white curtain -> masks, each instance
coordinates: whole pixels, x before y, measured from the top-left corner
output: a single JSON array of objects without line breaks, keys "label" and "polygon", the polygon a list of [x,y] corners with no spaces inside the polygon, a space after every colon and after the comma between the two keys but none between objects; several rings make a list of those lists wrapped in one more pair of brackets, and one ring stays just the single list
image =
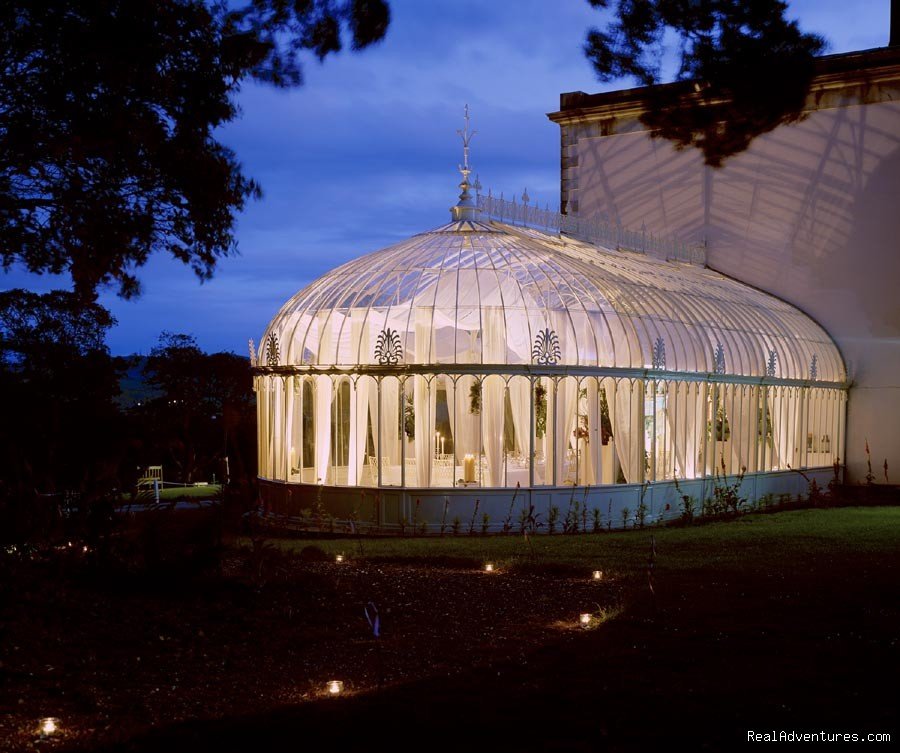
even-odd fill
[{"label": "white curtain", "polygon": [[573,435],[578,398],[578,387],[575,378],[567,377],[557,381],[556,405],[555,442],[556,485],[562,485],[567,480],[574,481],[574,459],[570,461],[567,456],[568,449],[575,444]]},{"label": "white curtain", "polygon": [[689,403],[693,410],[686,411],[686,471],[689,478],[703,477],[706,465],[706,459],[704,453],[704,443],[707,439],[707,432],[709,408],[708,396],[709,386],[705,383],[699,383],[691,387],[690,393],[692,397]]},{"label": "white curtain", "polygon": [[[381,393],[381,442],[380,455],[387,458],[388,464],[398,466],[400,462],[400,448],[399,411],[399,380],[395,378],[387,378],[382,380]],[[385,468],[381,472],[385,474]]]},{"label": "white curtain", "polygon": [[503,486],[504,482],[504,429],[505,407],[505,386],[502,377],[495,375],[487,377],[482,384],[482,399],[483,441],[486,459],[488,479],[485,485],[494,487]]},{"label": "white curtain", "polygon": [[743,467],[750,471],[755,470],[755,442],[757,438],[756,422],[754,416],[758,387],[743,385],[734,385],[734,404],[731,441],[732,445],[733,473],[740,473]]},{"label": "white curtain", "polygon": [[[687,477],[686,470],[685,423],[687,401],[685,393],[685,383],[669,381],[666,388],[666,421],[668,430],[666,434],[666,455],[671,466],[665,470],[666,474],[673,473],[679,478]],[[657,468],[658,476],[662,469]]]},{"label": "white curtain", "polygon": [[[504,454],[505,384],[501,377],[494,375],[486,378],[482,383],[482,413],[483,441],[487,464],[489,486],[503,486]],[[489,364],[501,364],[506,362],[506,331],[503,311],[498,307],[484,307],[482,314],[484,359]]]},{"label": "white curtain", "polygon": [[611,473],[611,478],[602,477],[602,483],[607,484],[612,484],[617,482],[616,462],[617,458],[618,436],[618,431],[616,419],[617,380],[613,378],[607,377],[600,380],[600,385],[605,393],[610,425],[611,434],[610,443],[607,447],[607,451],[613,453],[613,459]]},{"label": "white curtain", "polygon": [[271,423],[270,427],[271,435],[271,454],[270,461],[272,465],[272,477],[281,480],[285,480],[284,443],[285,438],[284,429],[285,410],[284,391],[284,377],[273,377],[272,382],[271,405]]},{"label": "white curtain", "polygon": [[581,389],[586,389],[586,396],[580,409],[586,411],[589,437],[587,441],[582,443],[583,451],[581,477],[581,484],[597,484],[600,466],[600,449],[602,442],[602,432],[600,426],[598,384],[596,379],[589,378],[581,381]]},{"label": "white curtain", "polygon": [[479,416],[470,413],[470,392],[476,381],[473,375],[463,375],[456,382],[453,401],[454,405],[454,444],[457,460],[460,465],[465,454],[480,455],[480,449],[478,445],[479,431]]},{"label": "white curtain", "polygon": [[331,441],[332,407],[333,384],[330,376],[320,375],[316,377],[315,397],[316,401],[315,424],[315,461],[316,482],[327,483],[330,457]]},{"label": "white curtain", "polygon": [[759,470],[760,454],[760,410],[764,409],[760,402],[760,387],[754,386],[749,389],[750,411],[750,423],[748,427],[748,461],[747,466],[749,472],[755,472]]},{"label": "white curtain", "polygon": [[[293,468],[297,466],[296,459],[296,449],[294,440],[295,398],[296,392],[295,377],[288,377],[284,379],[285,391],[285,429],[282,440],[284,444],[286,476],[286,480],[290,480]],[[299,399],[295,401],[299,404]]]},{"label": "white curtain", "polygon": [[516,448],[523,457],[528,458],[530,447],[530,412],[531,408],[530,397],[530,389],[531,383],[529,379],[522,377],[512,377],[508,383],[512,418],[514,427]]},{"label": "white curtain", "polygon": [[773,414],[773,439],[777,454],[777,466],[781,469],[786,469],[789,464],[794,468],[798,467],[799,444],[799,422],[798,417],[799,400],[795,388],[777,388],[778,398],[771,394],[777,391],[774,388],[770,389],[770,400],[775,402]]},{"label": "white curtain", "polygon": [[[449,376],[444,376],[443,381],[447,403],[447,411],[455,457],[459,458],[460,448],[456,445],[458,444],[457,429],[455,412],[456,392],[454,380]],[[455,485],[455,477],[453,480]]]},{"label": "white curtain", "polygon": [[267,397],[267,391],[266,384],[269,378],[265,376],[261,376],[256,378],[256,392],[257,414],[258,436],[257,440],[258,444],[258,474],[264,477],[268,477],[266,465],[268,438],[267,418],[268,414]]},{"label": "white curtain", "polygon": [[545,390],[546,411],[545,426],[545,433],[541,440],[541,447],[545,461],[544,468],[545,477],[543,482],[549,485],[553,483],[554,455],[554,447],[553,443],[555,433],[554,429],[555,413],[555,381],[548,377],[542,377],[540,381]]},{"label": "white curtain", "polygon": [[[368,429],[368,419],[372,380],[367,377],[360,377],[354,386],[350,403],[350,430],[351,434],[349,446],[348,485],[358,485],[363,483]],[[363,324],[361,316],[352,316],[351,321],[351,344],[358,347],[360,363],[368,363],[371,351],[368,334],[369,330],[368,324]],[[358,351],[354,349],[354,354]]]},{"label": "white curtain", "polygon": [[624,477],[627,483],[641,483],[643,479],[644,457],[644,423],[643,416],[644,388],[642,380],[621,380],[615,392],[615,446]]},{"label": "white curtain", "polygon": [[366,465],[366,448],[368,433],[368,426],[369,412],[373,387],[371,378],[364,376],[358,378],[351,396],[350,413],[351,436],[348,475],[348,485],[361,485],[368,482],[365,469]]},{"label": "white curtain", "polygon": [[[416,466],[415,486],[425,487],[430,485],[432,463],[434,455],[436,390],[436,385],[432,385],[424,376],[416,375],[414,379],[415,438],[414,447]],[[415,354],[417,363],[428,363],[432,362],[430,350],[432,329],[432,310],[427,308],[417,308],[415,312]],[[412,485],[407,478],[406,485]]]}]

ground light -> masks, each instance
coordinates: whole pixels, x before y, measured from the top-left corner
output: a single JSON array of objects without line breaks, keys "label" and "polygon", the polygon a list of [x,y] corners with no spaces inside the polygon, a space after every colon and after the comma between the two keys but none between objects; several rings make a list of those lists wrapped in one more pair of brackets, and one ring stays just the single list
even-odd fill
[{"label": "ground light", "polygon": [[337,554],[335,557],[335,562],[339,564],[344,562],[344,558],[345,559],[343,554]]},{"label": "ground light", "polygon": [[582,613],[579,617],[579,622],[581,626],[585,629],[589,627],[592,621],[592,615],[589,613]]},{"label": "ground light", "polygon": [[489,562],[484,565],[484,572],[486,573],[490,573],[494,572],[494,564]]},{"label": "ground light", "polygon": [[343,691],[344,687],[344,683],[339,680],[329,680],[326,685],[326,690],[329,695],[335,696],[340,695]]},{"label": "ground light", "polygon": [[41,719],[39,722],[38,729],[41,736],[48,737],[53,735],[59,732],[59,719],[54,717],[47,717]]},{"label": "ground light", "polygon": [[601,570],[594,570],[592,575],[592,579],[596,581],[602,580],[603,576],[603,571]]}]

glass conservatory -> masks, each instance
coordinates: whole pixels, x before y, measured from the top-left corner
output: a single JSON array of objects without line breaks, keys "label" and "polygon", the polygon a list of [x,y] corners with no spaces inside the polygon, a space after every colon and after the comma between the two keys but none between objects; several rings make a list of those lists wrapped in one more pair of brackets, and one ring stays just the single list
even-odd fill
[{"label": "glass conservatory", "polygon": [[447,515],[447,505],[470,505],[477,498],[498,527],[514,493],[517,505],[549,506],[572,497],[602,508],[604,516],[645,499],[650,486],[656,516],[675,515],[674,481],[702,500],[717,478],[742,475],[749,496],[796,490],[803,477],[790,469],[828,469],[843,461],[846,374],[838,349],[819,325],[791,305],[702,266],[608,242],[608,248],[550,228],[527,205],[471,196],[467,165],[451,222],[340,266],[303,289],[282,307],[252,350],[258,411],[259,473],[265,505],[285,513],[324,502],[337,518],[374,516],[383,526],[420,515],[431,526]]}]

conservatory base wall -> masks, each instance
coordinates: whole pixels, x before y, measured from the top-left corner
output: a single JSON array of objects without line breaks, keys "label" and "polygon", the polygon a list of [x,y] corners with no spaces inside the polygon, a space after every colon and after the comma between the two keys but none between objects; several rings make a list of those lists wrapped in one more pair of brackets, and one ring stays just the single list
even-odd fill
[{"label": "conservatory base wall", "polygon": [[[635,524],[635,513],[640,504],[642,486],[638,484],[579,487],[541,487],[519,490],[513,503],[514,489],[415,489],[318,486],[275,481],[259,478],[260,501],[265,515],[283,519],[288,526],[312,522],[319,494],[324,514],[333,520],[337,532],[348,532],[350,519],[355,518],[363,530],[380,529],[397,532],[404,526],[410,529],[415,521],[430,534],[439,533],[443,522],[446,534],[450,534],[453,518],[460,517],[460,534],[468,534],[477,499],[479,504],[474,520],[474,532],[481,533],[484,513],[489,516],[488,532],[501,532],[507,517],[511,517],[512,531],[518,531],[520,514],[532,504],[538,521],[544,525],[538,531],[546,534],[550,508],[560,509],[555,531],[562,532],[566,514],[573,499],[581,506],[586,501],[588,531],[593,529],[593,509],[600,510],[602,528],[622,529],[623,509],[628,508],[628,528]],[[697,500],[696,515],[701,512],[702,500],[713,497],[714,479],[679,480],[680,493],[672,480],[648,484],[643,498],[647,509],[645,525],[679,518],[681,514],[681,495],[691,495]],[[790,471],[746,473],[739,492],[751,504],[768,495],[807,496],[809,484],[799,473]],[[815,479],[820,489],[825,489],[833,476],[833,468],[804,469],[808,479]],[[728,476],[727,483],[735,483],[736,477]]]}]

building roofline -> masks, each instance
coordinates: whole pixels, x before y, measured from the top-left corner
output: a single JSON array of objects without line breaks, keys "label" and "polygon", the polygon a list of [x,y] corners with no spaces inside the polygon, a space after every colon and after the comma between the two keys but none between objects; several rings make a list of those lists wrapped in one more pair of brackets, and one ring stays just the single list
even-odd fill
[{"label": "building roofline", "polygon": [[[811,94],[830,89],[837,89],[852,85],[892,80],[900,81],[900,46],[894,46],[822,56],[815,60],[815,75],[811,85]],[[546,114],[550,120],[560,124],[599,117],[639,115],[648,109],[648,93],[668,90],[690,95],[694,88],[692,80],[589,94],[581,91],[560,93],[560,110]],[[816,104],[814,98],[807,106],[815,110]]]}]

